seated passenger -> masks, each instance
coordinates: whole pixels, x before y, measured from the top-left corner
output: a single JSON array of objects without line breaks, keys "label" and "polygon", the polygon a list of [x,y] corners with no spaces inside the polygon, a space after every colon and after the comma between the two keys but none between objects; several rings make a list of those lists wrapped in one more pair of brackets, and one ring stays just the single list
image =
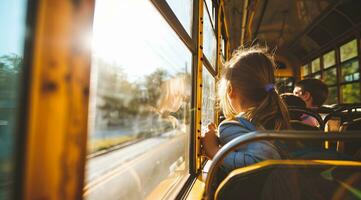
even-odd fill
[{"label": "seated passenger", "polygon": [[[275,66],[273,58],[263,50],[256,48],[245,50],[240,50],[235,53],[232,58],[226,65],[219,83],[219,95],[221,107],[226,118],[218,127],[219,135],[219,139],[216,134],[216,128],[214,124],[209,124],[209,130],[202,139],[203,149],[205,154],[208,158],[212,159],[219,149],[222,146],[238,136],[257,130],[275,130],[288,129],[290,126],[288,112],[286,106],[280,98],[274,86],[275,82],[274,71]],[[243,146],[225,157],[222,167],[223,171],[227,173],[234,169],[269,159],[282,159],[282,151],[274,142],[266,141],[256,141]]]},{"label": "seated passenger", "polygon": [[[323,105],[326,100],[328,96],[328,89],[327,85],[322,82],[321,80],[315,79],[305,79],[296,83],[293,93],[297,96],[301,98],[306,104],[306,107],[312,109],[318,108]],[[307,115],[304,115],[302,121],[307,124],[314,126],[318,126],[319,125],[316,119]]]}]

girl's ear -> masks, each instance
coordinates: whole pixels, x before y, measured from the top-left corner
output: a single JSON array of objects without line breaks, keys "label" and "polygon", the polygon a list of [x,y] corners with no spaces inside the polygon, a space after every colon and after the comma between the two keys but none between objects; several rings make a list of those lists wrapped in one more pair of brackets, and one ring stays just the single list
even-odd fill
[{"label": "girl's ear", "polygon": [[232,85],[229,84],[227,91],[227,95],[231,98],[234,98],[235,97],[235,93],[233,88]]}]

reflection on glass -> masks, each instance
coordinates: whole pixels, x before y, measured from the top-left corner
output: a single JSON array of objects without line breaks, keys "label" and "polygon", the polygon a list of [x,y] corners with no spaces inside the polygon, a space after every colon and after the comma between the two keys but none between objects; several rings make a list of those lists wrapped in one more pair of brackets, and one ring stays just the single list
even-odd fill
[{"label": "reflection on glass", "polygon": [[341,86],[342,102],[343,103],[359,103],[360,101],[360,83],[354,83],[350,84],[346,84]]},{"label": "reflection on glass", "polygon": [[328,68],[334,65],[335,65],[336,61],[335,60],[335,51],[333,51],[335,50],[331,51],[323,55],[323,63],[324,69]]},{"label": "reflection on glass", "polygon": [[90,156],[99,155],[87,160],[87,177],[84,195],[86,199],[144,199],[148,197],[162,184],[167,181],[163,188],[164,193],[156,193],[157,198],[177,187],[177,183],[188,174],[188,137],[190,132],[191,92],[192,88],[191,77],[192,54],[155,8],[150,1],[136,0],[128,1],[108,0],[96,1],[93,34],[92,90],[93,96],[90,111],[90,125],[91,129],[88,142]]},{"label": "reflection on glass", "polygon": [[305,76],[309,74],[310,72],[309,73],[309,68],[307,64],[302,66],[301,67],[301,76]]},{"label": "reflection on glass", "polygon": [[207,68],[203,66],[202,75],[202,114],[201,118],[202,126],[202,133],[204,133],[208,130],[207,125],[212,122],[214,122],[215,113],[214,110],[215,110],[216,96],[215,78],[210,73],[207,69]]},{"label": "reflection on glass", "polygon": [[325,103],[326,104],[330,105],[331,104],[337,104],[338,102],[338,98],[337,87],[335,86],[333,87],[329,87],[329,89],[328,87],[329,91],[328,97]]},{"label": "reflection on glass", "polygon": [[340,47],[340,57],[342,63],[344,61],[350,59],[357,56],[357,43],[356,39],[345,44]]},{"label": "reflection on glass", "polygon": [[320,58],[318,58],[314,60],[311,62],[311,67],[312,73],[320,71]]},{"label": "reflection on glass", "polygon": [[336,67],[332,67],[334,68],[326,69],[328,70],[324,71],[323,77],[324,81],[327,85],[335,85],[337,82],[337,72]]},{"label": "reflection on glass", "polygon": [[216,68],[216,54],[217,42],[215,33],[212,27],[211,20],[206,10],[206,8],[204,5],[204,28],[203,33],[204,31],[203,44],[203,51],[205,55],[211,64],[214,69]]},{"label": "reflection on glass", "polygon": [[357,59],[354,59],[342,64],[341,67],[341,81],[344,82],[350,82],[354,81],[359,80],[359,63]]},{"label": "reflection on glass", "polygon": [[19,107],[19,91],[20,91],[23,66],[23,54],[25,35],[25,30],[26,10],[27,4],[26,0],[2,0],[0,6],[0,27],[2,27],[0,41],[0,199],[10,199],[11,193],[13,186],[15,150],[14,142],[15,136],[15,130],[19,122],[16,120]]},{"label": "reflection on glass", "polygon": [[169,5],[174,13],[175,13],[178,19],[182,24],[185,29],[188,33],[190,36],[192,33],[192,28],[193,8],[193,0],[166,0]]}]

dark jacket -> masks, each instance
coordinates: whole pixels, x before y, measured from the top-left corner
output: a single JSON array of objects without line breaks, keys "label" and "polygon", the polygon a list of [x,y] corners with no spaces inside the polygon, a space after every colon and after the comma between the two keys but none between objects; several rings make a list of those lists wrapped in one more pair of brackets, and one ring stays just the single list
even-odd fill
[{"label": "dark jacket", "polygon": [[[226,172],[230,172],[234,169],[246,166],[262,161],[272,159],[281,159],[281,157],[277,147],[273,144],[271,142],[262,140],[262,141],[253,142],[242,146],[235,151],[228,154],[225,158],[222,167]],[[218,126],[220,143],[222,146],[224,145],[233,139],[239,136],[256,130],[256,128],[251,122],[246,119],[242,117],[237,117],[235,121],[225,120]]]}]

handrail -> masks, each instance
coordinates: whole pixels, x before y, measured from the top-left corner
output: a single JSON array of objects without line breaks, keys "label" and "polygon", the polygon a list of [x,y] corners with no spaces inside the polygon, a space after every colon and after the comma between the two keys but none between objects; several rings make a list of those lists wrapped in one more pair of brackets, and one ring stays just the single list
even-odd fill
[{"label": "handrail", "polygon": [[306,108],[296,107],[290,107],[288,108],[289,112],[296,112],[303,113],[309,115],[314,118],[318,121],[320,127],[318,127],[322,130],[324,130],[325,126],[324,120],[322,118],[319,114],[311,110]]},{"label": "handrail", "polygon": [[[340,134],[337,132],[327,132],[327,134],[322,131],[307,131],[307,134],[303,131],[282,131],[282,133],[274,131],[255,131],[240,136],[234,139],[222,147],[216,154],[213,159],[207,175],[205,187],[205,198],[211,200],[214,198],[214,192],[211,185],[213,181],[214,176],[219,168],[219,166],[223,160],[226,155],[235,149],[239,147],[244,144],[259,140],[271,140],[275,139],[290,140],[330,140],[328,141],[337,140],[357,140],[361,141],[361,134],[358,132],[347,132],[347,134]],[[325,134],[319,134],[323,132]]]},{"label": "handrail", "polygon": [[343,111],[347,111],[348,113],[352,113],[353,108],[354,109],[361,108],[361,104],[350,104],[352,105],[345,104],[347,105],[342,105],[342,106],[336,109],[330,113],[326,115],[326,118],[325,116],[324,121],[325,125],[331,118],[333,116],[337,113],[342,113]]}]

